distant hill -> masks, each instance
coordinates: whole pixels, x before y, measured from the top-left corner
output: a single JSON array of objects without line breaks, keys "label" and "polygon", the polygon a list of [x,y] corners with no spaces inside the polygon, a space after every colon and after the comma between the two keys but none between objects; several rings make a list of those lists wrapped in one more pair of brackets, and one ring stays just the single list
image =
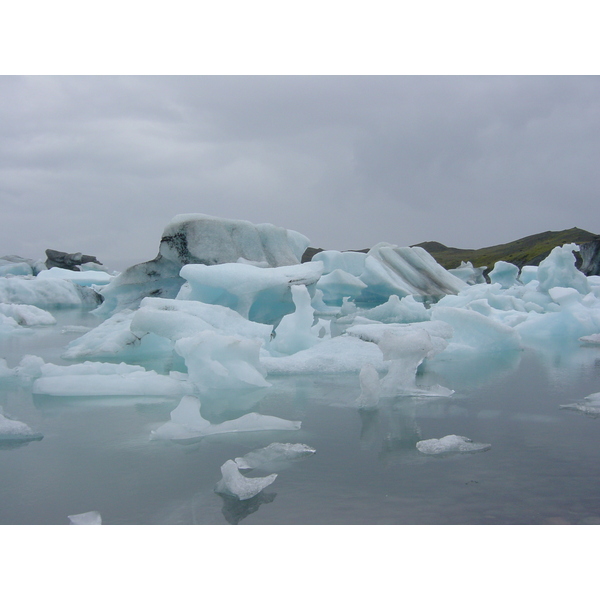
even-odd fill
[{"label": "distant hill", "polygon": [[557,231],[549,231],[529,236],[504,244],[478,249],[461,249],[444,246],[438,242],[425,242],[414,245],[425,249],[443,266],[448,269],[459,267],[461,261],[469,261],[476,267],[487,266],[490,270],[497,261],[501,260],[515,264],[520,268],[525,265],[538,265],[551,251],[554,247],[569,243],[583,244],[590,242],[600,243],[600,236],[578,228],[572,228],[567,230]]},{"label": "distant hill", "polygon": [[[529,236],[507,243],[479,249],[463,249],[448,247],[436,241],[423,242],[415,245],[423,248],[435,258],[437,262],[447,269],[459,267],[462,261],[471,262],[474,267],[486,266],[488,271],[492,269],[497,261],[501,260],[515,264],[520,268],[525,265],[538,265],[551,251],[554,247],[569,243],[577,243],[583,248],[585,257],[577,256],[577,266],[583,270],[587,275],[595,275],[600,274],[600,236],[578,228],[572,228],[567,230],[557,231],[548,231]],[[310,260],[314,254],[322,249],[308,248],[302,259],[303,262]],[[359,252],[368,252],[367,248]]]}]

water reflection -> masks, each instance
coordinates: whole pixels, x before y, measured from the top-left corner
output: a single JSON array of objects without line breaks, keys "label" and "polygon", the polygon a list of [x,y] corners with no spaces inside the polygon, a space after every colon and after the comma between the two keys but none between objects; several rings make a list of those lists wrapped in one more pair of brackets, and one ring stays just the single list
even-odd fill
[{"label": "water reflection", "polygon": [[259,509],[262,504],[267,504],[273,502],[277,494],[273,492],[267,492],[261,491],[258,495],[246,500],[240,500],[230,495],[214,492],[223,499],[222,513],[228,523],[235,525],[239,524],[245,518]]}]

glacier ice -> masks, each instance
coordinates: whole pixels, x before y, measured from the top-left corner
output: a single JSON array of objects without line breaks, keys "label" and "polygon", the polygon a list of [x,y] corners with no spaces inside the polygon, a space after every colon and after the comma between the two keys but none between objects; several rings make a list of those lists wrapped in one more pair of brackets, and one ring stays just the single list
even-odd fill
[{"label": "glacier ice", "polygon": [[416,446],[417,450],[424,454],[433,455],[439,455],[455,453],[472,453],[485,451],[491,449],[491,444],[473,442],[473,441],[466,437],[458,435],[448,435],[438,439],[434,438],[417,442]]},{"label": "glacier ice", "polygon": [[376,408],[379,402],[380,394],[380,383],[379,374],[375,366],[370,363],[366,363],[361,369],[359,374],[359,378],[361,393],[356,402],[360,409],[371,409]]},{"label": "glacier ice", "polygon": [[196,300],[210,304],[217,304],[229,307],[236,311],[242,316],[251,320],[266,323],[274,323],[294,309],[290,288],[294,285],[310,286],[316,284],[321,275],[323,267],[321,262],[270,268],[262,268],[246,264],[235,263],[209,266],[192,264],[182,267],[181,275],[189,284],[189,288],[177,298],[187,300]]},{"label": "glacier ice", "polygon": [[236,262],[241,258],[252,264],[268,264],[271,268],[298,264],[309,242],[303,234],[269,224],[255,225],[247,221],[218,218],[199,213],[176,215],[163,231],[158,254],[155,259],[128,268],[101,290],[105,301],[96,314],[108,315],[126,308],[137,308],[144,297],[175,298],[185,280],[180,276],[180,269],[186,264],[215,265]]},{"label": "glacier ice", "polygon": [[171,413],[171,420],[151,432],[151,439],[182,440],[195,439],[211,435],[245,432],[280,430],[298,430],[302,426],[300,421],[291,421],[272,416],[255,413],[248,413],[236,419],[214,424],[203,418],[200,413],[201,403],[199,397],[188,394],[182,398],[178,406]]},{"label": "glacier ice", "polygon": [[323,273],[326,275],[338,270],[345,272],[356,277],[360,277],[364,271],[366,257],[366,253],[349,251],[345,252],[335,251],[322,251],[315,254],[311,260],[315,262],[318,261],[323,263],[324,267]]},{"label": "glacier ice", "polygon": [[22,304],[12,304],[0,303],[0,313],[15,320],[18,325],[29,327],[36,326],[48,326],[56,324],[56,319],[47,311],[34,306]]},{"label": "glacier ice", "polygon": [[368,286],[361,295],[362,300],[387,300],[391,294],[401,297],[411,295],[418,301],[435,301],[447,294],[455,294],[468,286],[465,282],[450,273],[435,261],[433,257],[425,250],[419,247],[400,247],[385,243],[379,243],[369,251],[365,260],[365,269],[360,278]]},{"label": "glacier ice", "polygon": [[519,275],[519,268],[515,265],[511,263],[503,261],[497,261],[489,274],[489,279],[492,284],[499,283],[503,289],[507,289],[517,284],[517,279]]},{"label": "glacier ice", "polygon": [[171,376],[158,374],[154,371],[146,371],[142,366],[123,363],[116,364],[86,361],[78,364],[63,366],[47,363],[40,367],[41,376],[33,382],[32,390],[33,394],[39,394],[55,396],[109,396],[120,395],[176,396],[189,393],[194,389],[192,385],[175,374]]},{"label": "glacier ice", "polygon": [[91,288],[80,286],[70,281],[59,279],[46,279],[22,277],[0,277],[0,303],[32,305],[39,308],[46,308],[96,307],[101,301],[101,296]]},{"label": "glacier ice", "polygon": [[341,305],[344,297],[355,298],[359,297],[362,291],[368,287],[366,284],[357,277],[341,269],[337,269],[322,276],[316,284],[317,288],[323,293],[323,302],[335,305]]},{"label": "glacier ice", "polygon": [[564,405],[560,405],[560,409],[574,410],[595,418],[600,416],[600,392],[587,395],[583,401]]},{"label": "glacier ice", "polygon": [[276,472],[265,477],[259,477],[249,478],[244,476],[240,473],[237,465],[233,460],[229,460],[221,466],[222,479],[216,484],[215,491],[218,493],[231,495],[236,497],[240,500],[247,500],[255,496],[274,481],[277,476]]},{"label": "glacier ice", "polygon": [[279,470],[286,467],[290,463],[313,455],[317,450],[305,444],[299,443],[286,443],[274,442],[266,447],[249,452],[242,457],[235,458],[236,466],[241,469]]},{"label": "glacier ice", "polygon": [[33,441],[42,439],[43,435],[38,432],[36,432],[27,424],[17,420],[10,419],[5,416],[0,407],[0,440],[5,441]]},{"label": "glacier ice", "polygon": [[68,518],[71,525],[101,525],[102,521],[101,514],[97,511],[89,511],[89,512],[73,515],[69,515]]},{"label": "glacier ice", "polygon": [[75,271],[58,267],[52,267],[52,268],[42,271],[36,277],[41,280],[48,279],[60,279],[70,281],[79,285],[89,287],[93,285],[103,286],[108,284],[114,278],[110,274],[104,271],[93,270]]},{"label": "glacier ice", "polygon": [[470,261],[462,261],[459,267],[448,269],[448,272],[470,285],[486,283],[484,275],[486,268],[485,266],[479,267],[474,267]]}]

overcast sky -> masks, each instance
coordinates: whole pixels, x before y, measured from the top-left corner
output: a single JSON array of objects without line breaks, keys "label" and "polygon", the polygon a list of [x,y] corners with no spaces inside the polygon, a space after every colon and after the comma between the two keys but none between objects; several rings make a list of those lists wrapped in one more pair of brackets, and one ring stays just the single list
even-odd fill
[{"label": "overcast sky", "polygon": [[453,247],[476,248],[506,242],[538,232],[578,227],[600,234],[600,77],[579,76],[244,76],[0,76],[0,204],[2,208],[0,255],[17,254],[29,258],[45,258],[45,248],[96,255],[107,267],[118,269],[155,257],[164,226],[178,213],[204,213],[221,217],[271,223],[304,233],[314,246],[330,249],[361,249],[383,241],[405,246],[432,239]]}]

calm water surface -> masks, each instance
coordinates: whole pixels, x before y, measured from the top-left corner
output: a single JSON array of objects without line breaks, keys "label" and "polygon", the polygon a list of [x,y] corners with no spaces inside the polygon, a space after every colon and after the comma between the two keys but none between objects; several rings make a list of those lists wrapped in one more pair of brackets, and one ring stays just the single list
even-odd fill
[{"label": "calm water surface", "polygon": [[[31,395],[30,390],[6,381],[0,386],[0,403],[6,415],[25,422],[45,436],[40,442],[0,446],[0,524],[68,524],[68,515],[97,510],[107,524],[600,524],[600,420],[558,407],[600,390],[600,349],[558,344],[553,347],[461,362],[433,361],[422,372],[423,384],[438,383],[456,390],[451,398],[400,397],[383,401],[377,411],[363,412],[351,406],[360,393],[357,374],[271,378],[274,387],[253,394],[224,396],[203,400],[202,414],[215,423],[253,411],[303,421],[300,431],[245,433],[214,436],[189,444],[149,440],[150,432],[166,421],[180,398],[111,397],[61,398]],[[317,453],[279,470],[276,481],[255,498],[243,502],[216,494],[213,488],[221,476],[220,467],[224,462],[275,442],[303,442],[315,448]],[[0,345],[0,353],[13,368],[27,352],[59,364],[64,345],[81,334],[60,332],[63,324],[96,325],[95,317],[75,311],[60,311],[57,326],[6,340]],[[416,451],[416,441],[456,434],[493,445],[488,452],[443,457],[427,456]],[[247,475],[263,476],[267,473],[256,470]]]}]

